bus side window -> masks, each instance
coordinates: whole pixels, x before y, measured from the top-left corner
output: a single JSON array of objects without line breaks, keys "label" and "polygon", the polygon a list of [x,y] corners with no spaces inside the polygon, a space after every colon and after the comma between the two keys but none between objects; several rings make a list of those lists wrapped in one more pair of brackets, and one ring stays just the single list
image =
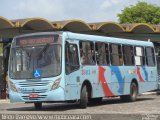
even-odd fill
[{"label": "bus side window", "polygon": [[110,44],[110,52],[111,64],[117,66],[123,65],[123,61],[122,54],[121,45],[114,44]]},{"label": "bus side window", "polygon": [[145,58],[144,49],[145,48],[141,47],[136,46],[135,49],[135,64],[138,65],[145,65]]},{"label": "bus side window", "polygon": [[154,49],[151,47],[146,47],[145,52],[146,50],[146,64],[149,66],[155,66],[155,58]]},{"label": "bus side window", "polygon": [[79,65],[78,51],[77,46],[76,44],[70,44],[66,42],[65,51],[65,55],[66,69],[66,74],[68,74],[78,69],[79,69],[80,66]]},{"label": "bus side window", "polygon": [[79,47],[80,45],[80,53],[81,59],[81,63],[85,65],[91,65],[95,64],[95,60],[94,47],[94,43],[92,42],[86,42],[82,41],[82,43],[81,41]]},{"label": "bus side window", "polygon": [[96,56],[97,64],[100,65],[104,65],[109,64],[109,57],[108,44],[102,43],[103,42],[98,42],[95,44]]},{"label": "bus side window", "polygon": [[128,65],[129,66],[134,65],[134,53],[133,46],[129,45],[123,45],[123,55],[124,61],[124,65]]}]

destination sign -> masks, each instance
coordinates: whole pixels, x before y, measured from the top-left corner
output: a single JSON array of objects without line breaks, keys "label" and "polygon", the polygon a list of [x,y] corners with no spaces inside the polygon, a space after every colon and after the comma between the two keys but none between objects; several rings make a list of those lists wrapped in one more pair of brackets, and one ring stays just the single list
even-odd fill
[{"label": "destination sign", "polygon": [[53,43],[57,43],[58,37],[50,36],[41,36],[37,37],[27,37],[21,38],[16,40],[16,44],[21,46],[32,45],[44,44]]}]

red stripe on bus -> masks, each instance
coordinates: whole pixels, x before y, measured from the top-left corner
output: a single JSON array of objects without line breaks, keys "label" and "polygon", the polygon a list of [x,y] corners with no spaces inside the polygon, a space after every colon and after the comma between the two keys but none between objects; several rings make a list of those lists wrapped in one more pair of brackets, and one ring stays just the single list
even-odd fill
[{"label": "red stripe on bus", "polygon": [[137,70],[137,74],[140,82],[144,82],[144,80],[140,72],[140,67],[138,65]]},{"label": "red stripe on bus", "polygon": [[114,96],[114,95],[110,89],[104,75],[105,70],[106,71],[103,67],[99,67],[99,84],[101,81],[102,85],[102,86],[105,96]]}]

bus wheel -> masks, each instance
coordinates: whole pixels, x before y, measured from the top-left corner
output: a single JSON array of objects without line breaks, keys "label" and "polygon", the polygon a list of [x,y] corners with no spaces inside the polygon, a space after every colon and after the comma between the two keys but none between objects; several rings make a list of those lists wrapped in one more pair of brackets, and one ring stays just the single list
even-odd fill
[{"label": "bus wheel", "polygon": [[136,101],[138,93],[138,87],[136,83],[134,82],[132,82],[130,88],[130,90],[129,101],[133,102]]},{"label": "bus wheel", "polygon": [[80,98],[80,104],[79,104],[81,108],[86,108],[87,107],[88,99],[88,94],[86,85],[85,84],[82,88]]},{"label": "bus wheel", "polygon": [[35,110],[36,109],[41,109],[42,107],[42,103],[34,103]]},{"label": "bus wheel", "polygon": [[125,102],[128,102],[126,101],[131,102],[132,102],[136,101],[138,93],[138,87],[136,83],[134,82],[132,82],[130,88],[130,95],[124,95],[120,96],[120,99]]}]

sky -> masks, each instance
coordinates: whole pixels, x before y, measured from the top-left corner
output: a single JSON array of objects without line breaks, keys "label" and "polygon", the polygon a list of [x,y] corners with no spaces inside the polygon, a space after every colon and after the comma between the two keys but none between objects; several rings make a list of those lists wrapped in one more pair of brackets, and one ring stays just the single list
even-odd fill
[{"label": "sky", "polygon": [[117,14],[120,13],[127,6],[135,5],[138,1],[145,1],[145,2],[154,4],[160,6],[160,0],[0,0],[0,16],[2,16],[10,20],[28,18],[39,17],[47,19],[50,21],[60,21],[65,20],[78,19],[83,20],[83,21],[92,23],[95,22],[100,22],[109,21],[118,22],[118,19]]}]

